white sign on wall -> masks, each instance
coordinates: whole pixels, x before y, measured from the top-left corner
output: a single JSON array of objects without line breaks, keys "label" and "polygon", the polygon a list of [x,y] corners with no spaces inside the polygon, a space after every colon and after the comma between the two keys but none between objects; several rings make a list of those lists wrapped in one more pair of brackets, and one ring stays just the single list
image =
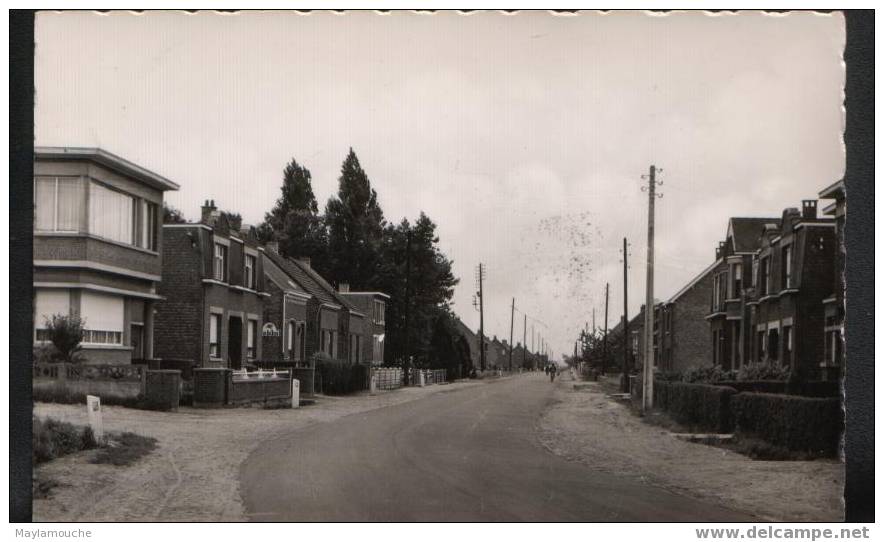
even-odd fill
[{"label": "white sign on wall", "polygon": [[262,330],[262,336],[267,337],[279,337],[280,333],[279,329],[272,322],[268,322],[263,325]]}]

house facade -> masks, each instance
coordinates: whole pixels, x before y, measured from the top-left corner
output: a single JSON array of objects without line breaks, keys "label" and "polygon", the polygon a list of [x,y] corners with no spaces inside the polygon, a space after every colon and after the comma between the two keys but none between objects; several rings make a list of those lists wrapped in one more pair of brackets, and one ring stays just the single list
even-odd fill
[{"label": "house facade", "polygon": [[262,333],[264,321],[264,302],[269,296],[265,289],[262,252],[253,229],[241,232],[233,230],[225,217],[220,214],[212,201],[205,201],[199,223],[169,224],[163,226],[163,279],[159,292],[164,298],[156,304],[156,356],[160,358],[194,360],[199,367],[224,367],[238,369],[262,358]]},{"label": "house facade", "polygon": [[833,261],[833,278],[831,292],[823,301],[824,309],[824,357],[820,364],[821,377],[827,379],[838,379],[842,374],[844,363],[844,348],[843,344],[844,326],[844,278],[846,258],[844,239],[844,232],[846,217],[846,199],[844,181],[841,180],[820,191],[819,195],[820,199],[834,200],[822,209],[822,214],[833,218],[835,226],[835,247]]},{"label": "house facade", "polygon": [[350,303],[357,311],[365,316],[363,323],[363,343],[360,349],[354,356],[356,361],[377,366],[384,364],[384,349],[386,326],[385,316],[387,303],[390,298],[387,294],[380,292],[355,292],[350,290],[348,284],[340,284],[339,289],[339,295]]},{"label": "house facade", "polygon": [[729,220],[725,240],[719,243],[715,253],[716,262],[711,271],[712,284],[707,297],[709,310],[705,318],[709,323],[712,364],[726,370],[737,370],[751,359],[752,333],[749,291],[753,285],[752,267],[756,252],[760,246],[760,233],[767,226],[778,222],[777,218],[751,217],[734,217]]},{"label": "house facade", "polygon": [[830,297],[835,279],[835,266],[836,240],[834,219],[817,217],[817,200],[804,200],[800,211],[794,208],[786,209],[778,223],[766,226],[761,233],[759,248],[753,257],[753,287],[747,304],[751,306],[752,334],[751,361],[782,366],[810,378],[819,377],[820,365],[825,362],[825,344],[823,331],[825,327],[825,298]]},{"label": "house facade", "polygon": [[713,350],[708,339],[708,326],[704,320],[707,311],[709,295],[713,287],[713,272],[719,265],[718,261],[705,269],[668,300],[657,305],[655,312],[656,367],[665,372],[681,372],[702,367],[711,366],[713,362]]},{"label": "house facade", "polygon": [[160,290],[163,261],[163,241],[161,233],[162,209],[164,192],[179,189],[176,183],[111,153],[98,148],[38,147],[34,149],[34,201],[35,205],[33,251],[34,306],[33,321],[35,347],[48,343],[47,320],[53,316],[73,314],[84,319],[85,330],[81,353],[87,363],[127,364],[154,357],[155,328],[154,309],[163,294]]}]

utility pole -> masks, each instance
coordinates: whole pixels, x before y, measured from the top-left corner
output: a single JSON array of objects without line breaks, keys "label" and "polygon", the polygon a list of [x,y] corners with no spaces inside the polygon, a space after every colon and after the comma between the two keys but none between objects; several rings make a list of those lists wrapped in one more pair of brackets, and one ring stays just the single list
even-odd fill
[{"label": "utility pole", "polygon": [[623,293],[624,297],[623,306],[623,363],[621,386],[621,390],[624,394],[629,392],[629,381],[628,377],[629,369],[628,338],[628,318],[627,314],[628,310],[628,284],[627,273],[628,265],[627,240],[625,236],[623,239]]},{"label": "utility pole", "polygon": [[527,365],[526,364],[527,354],[527,342],[526,340],[527,336],[526,331],[527,333],[527,315],[523,313],[523,339],[522,343],[523,349],[523,366]]},{"label": "utility pole", "polygon": [[409,385],[410,353],[410,321],[409,317],[410,299],[410,282],[412,232],[410,226],[407,232],[406,254],[405,301],[404,319],[405,335],[405,381],[406,386]]},{"label": "utility pole", "polygon": [[653,406],[653,386],[654,346],[653,342],[654,300],[653,292],[654,280],[654,225],[655,217],[654,213],[655,201],[657,197],[663,197],[655,192],[657,183],[656,178],[656,167],[652,164],[649,169],[647,192],[649,196],[648,218],[646,295],[645,314],[645,356],[643,370],[643,387],[642,414],[648,413]]},{"label": "utility pole", "polygon": [[593,307],[592,312],[592,333],[594,336],[596,329],[596,324],[595,311],[595,307]]},{"label": "utility pole", "polygon": [[478,294],[479,298],[480,324],[480,352],[481,368],[484,372],[486,368],[485,339],[484,330],[484,306],[483,283],[483,279],[484,273],[483,264],[480,263],[478,269],[478,274],[479,290]]},{"label": "utility pole", "polygon": [[609,285],[610,284],[606,283],[605,294],[605,316],[604,325],[603,346],[602,373],[603,375],[606,374],[607,358],[607,344],[608,322],[608,315],[609,293]]},{"label": "utility pole", "polygon": [[512,371],[513,341],[514,317],[515,298],[513,298],[511,308],[511,324],[509,346],[509,358],[508,360],[509,370]]}]

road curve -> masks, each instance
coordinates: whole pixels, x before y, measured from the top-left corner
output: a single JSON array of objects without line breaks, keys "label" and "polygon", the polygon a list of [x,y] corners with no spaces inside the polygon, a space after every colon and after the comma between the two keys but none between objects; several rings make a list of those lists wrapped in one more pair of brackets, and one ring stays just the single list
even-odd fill
[{"label": "road curve", "polygon": [[539,445],[535,436],[536,421],[552,399],[553,386],[541,375],[528,375],[494,381],[481,386],[443,392],[416,401],[362,413],[295,431],[261,444],[247,459],[240,471],[241,492],[249,519],[253,521],[749,521],[756,518],[623,477],[602,473],[552,455]]}]

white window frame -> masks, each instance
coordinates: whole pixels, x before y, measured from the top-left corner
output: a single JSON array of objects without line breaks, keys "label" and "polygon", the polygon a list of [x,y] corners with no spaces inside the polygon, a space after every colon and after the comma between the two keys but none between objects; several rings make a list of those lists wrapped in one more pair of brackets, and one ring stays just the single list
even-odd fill
[{"label": "white window frame", "polygon": [[244,256],[244,287],[254,290],[256,289],[256,283],[255,268],[257,264],[257,260],[256,256],[246,253]]},{"label": "white window frame", "polygon": [[[73,181],[82,189],[83,177],[59,176],[35,176],[33,192],[34,202],[34,230],[41,232],[68,233],[80,233],[83,220],[88,211],[85,199],[78,203],[81,205],[79,222],[76,228],[70,230],[66,229],[63,230],[58,228],[58,190],[59,180]],[[52,227],[49,229],[37,229],[37,205],[39,201],[37,191],[37,181],[44,181],[52,179],[53,188],[52,191]]]},{"label": "white window frame", "polygon": [[229,247],[216,241],[214,242],[213,255],[213,278],[221,282],[227,282],[228,276],[227,267],[229,252]]},{"label": "white window frame", "polygon": [[[220,339],[222,332],[223,314],[221,313],[212,312],[209,316],[209,357],[215,359],[221,359],[221,343]],[[214,329],[215,333],[214,341],[213,343],[212,330],[212,326],[213,322],[215,325]]]},{"label": "white window frame", "polygon": [[258,320],[254,318],[249,318],[247,321],[247,359],[257,359],[257,338]]}]

